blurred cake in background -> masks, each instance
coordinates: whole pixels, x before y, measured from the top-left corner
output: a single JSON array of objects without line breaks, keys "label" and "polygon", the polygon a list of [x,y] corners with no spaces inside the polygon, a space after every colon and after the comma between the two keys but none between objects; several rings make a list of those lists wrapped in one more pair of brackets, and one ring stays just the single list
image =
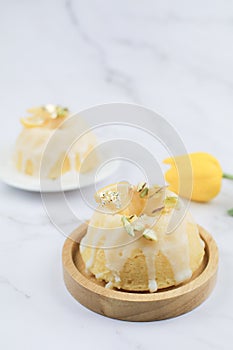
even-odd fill
[{"label": "blurred cake in background", "polygon": [[[41,176],[46,178],[55,179],[64,174],[71,171],[75,171],[84,173],[96,168],[98,161],[98,157],[95,151],[97,143],[96,137],[92,132],[88,131],[88,126],[80,116],[70,117],[70,113],[68,109],[57,105],[47,105],[40,107],[29,109],[30,116],[25,118],[20,118],[23,128],[16,142],[14,153],[14,162],[18,171],[24,174],[37,177]],[[43,174],[41,174],[41,166],[43,163]]]}]

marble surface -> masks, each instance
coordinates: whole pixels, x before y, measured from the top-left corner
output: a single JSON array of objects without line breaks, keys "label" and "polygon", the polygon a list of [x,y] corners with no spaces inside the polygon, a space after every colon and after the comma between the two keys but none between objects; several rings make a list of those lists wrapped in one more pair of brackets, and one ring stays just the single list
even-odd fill
[{"label": "marble surface", "polygon": [[[0,36],[1,40],[0,73],[1,125],[0,134],[2,147],[15,139],[20,127],[18,120],[28,106],[40,105],[47,102],[64,104],[77,111],[95,104],[117,101],[141,104],[154,109],[163,115],[177,130],[189,151],[205,151],[214,154],[220,161],[225,171],[233,172],[232,157],[233,107],[233,2],[228,0],[183,1],[179,0],[139,1],[127,0],[109,1],[42,0],[38,1],[20,0],[10,0],[0,3]],[[197,221],[212,233],[219,247],[220,259],[218,282],[213,293],[207,301],[192,312],[174,319],[159,322],[143,323],[120,322],[97,315],[78,304],[66,291],[62,277],[61,251],[65,239],[52,224],[46,214],[39,194],[20,191],[0,183],[0,349],[66,349],[80,347],[87,349],[95,346],[100,349],[150,349],[157,346],[185,349],[231,349],[233,340],[233,274],[233,218],[226,215],[226,210],[233,206],[233,182],[224,181],[220,195],[210,203],[204,205],[192,203],[191,209]],[[68,194],[78,207],[82,204],[79,191]],[[56,206],[57,194],[49,198]],[[89,212],[82,213],[88,216]]]}]

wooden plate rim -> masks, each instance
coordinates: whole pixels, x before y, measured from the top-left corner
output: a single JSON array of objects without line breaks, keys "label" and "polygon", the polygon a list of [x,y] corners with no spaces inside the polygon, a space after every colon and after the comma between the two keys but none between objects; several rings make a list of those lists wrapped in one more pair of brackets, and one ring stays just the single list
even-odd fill
[{"label": "wooden plate rim", "polygon": [[193,280],[183,285],[174,287],[166,291],[159,291],[155,293],[150,293],[130,292],[106,289],[90,280],[79,271],[76,266],[73,259],[73,250],[80,244],[74,240],[73,237],[77,236],[77,232],[85,234],[87,228],[87,224],[82,224],[79,228],[72,233],[66,240],[63,247],[62,257],[64,270],[71,276],[73,280],[84,288],[96,294],[120,301],[130,301],[135,302],[139,301],[144,302],[158,301],[177,298],[177,297],[188,293],[197,289],[209,281],[215,275],[218,265],[218,248],[213,238],[205,229],[198,225],[200,234],[206,245],[206,253],[208,256],[208,261],[202,273]]}]

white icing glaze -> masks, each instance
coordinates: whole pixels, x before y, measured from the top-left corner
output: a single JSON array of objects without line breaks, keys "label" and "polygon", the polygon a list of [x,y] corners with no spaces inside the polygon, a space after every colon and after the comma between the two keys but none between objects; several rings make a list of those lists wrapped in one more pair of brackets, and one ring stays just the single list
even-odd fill
[{"label": "white icing glaze", "polygon": [[157,291],[158,287],[157,286],[156,280],[152,279],[154,280],[149,280],[148,287],[148,288],[151,293]]},{"label": "white icing glaze", "polygon": [[108,282],[105,286],[106,289],[112,289],[113,288],[113,284],[110,280],[110,282]]},{"label": "white icing glaze", "polygon": [[[91,256],[86,265],[90,269],[93,265],[96,251],[96,247],[104,249],[106,264],[106,268],[110,270],[115,277],[115,281],[120,282],[120,273],[125,263],[132,255],[135,250],[139,249],[145,257],[147,267],[148,279],[148,290],[154,293],[157,289],[155,265],[155,261],[156,255],[160,252],[167,258],[172,268],[175,280],[177,284],[182,282],[190,278],[192,274],[190,264],[189,243],[187,233],[188,225],[194,225],[198,234],[198,229],[190,214],[186,212],[183,219],[171,234],[166,234],[173,215],[173,209],[168,213],[162,215],[158,214],[157,218],[144,215],[141,218],[145,224],[152,227],[158,237],[158,242],[150,241],[142,237],[141,233],[137,232],[134,238],[128,235],[125,229],[122,225],[121,216],[117,214],[113,215],[96,212],[93,215],[87,233],[82,240],[80,247],[82,253],[86,246],[93,247],[91,251]],[[200,237],[200,246],[204,245]]]}]

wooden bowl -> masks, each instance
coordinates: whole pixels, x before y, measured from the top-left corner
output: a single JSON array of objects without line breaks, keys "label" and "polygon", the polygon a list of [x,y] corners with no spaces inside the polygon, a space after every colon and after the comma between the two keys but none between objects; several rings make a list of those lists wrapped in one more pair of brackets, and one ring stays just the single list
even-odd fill
[{"label": "wooden bowl", "polygon": [[116,290],[112,290],[104,288],[104,282],[97,281],[94,276],[87,274],[79,250],[79,243],[81,239],[85,234],[87,230],[87,224],[83,224],[68,237],[65,242],[62,256],[63,262],[64,280],[67,288],[74,298],[83,305],[97,313],[113,318],[130,321],[145,321],[160,320],[178,316],[190,311],[202,303],[209,295],[213,289],[216,281],[218,262],[218,250],[215,242],[209,233],[199,226],[199,230],[201,237],[205,243],[205,255],[201,266],[195,273],[190,280],[178,286],[160,290],[154,293],[136,292],[128,292]]}]

